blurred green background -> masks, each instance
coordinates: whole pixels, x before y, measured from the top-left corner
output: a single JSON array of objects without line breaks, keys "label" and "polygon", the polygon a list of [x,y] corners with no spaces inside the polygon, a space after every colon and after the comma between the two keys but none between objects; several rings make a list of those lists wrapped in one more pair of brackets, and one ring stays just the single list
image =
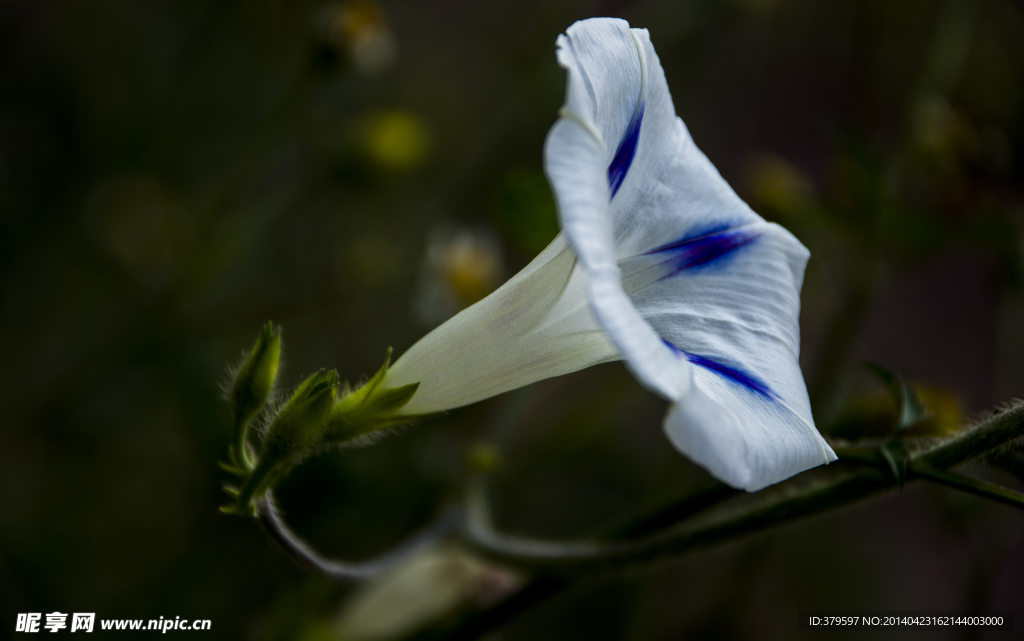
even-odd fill
[{"label": "blurred green background", "polygon": [[[355,591],[295,568],[252,522],[218,514],[231,419],[219,386],[268,318],[284,326],[284,388],[323,366],[354,383],[377,369],[388,345],[400,353],[437,324],[513,275],[558,232],[554,205],[541,169],[541,145],[563,99],[564,73],[555,63],[554,39],[576,19],[610,14],[649,29],[676,103],[696,142],[755,211],[790,228],[812,251],[803,296],[803,365],[821,431],[857,435],[889,412],[883,390],[857,364],[864,357],[883,362],[916,383],[945,425],[1024,393],[1024,4],[1007,0],[670,0],[507,2],[170,2],[3,0],[0,4],[0,586],[0,627],[12,632],[17,612],[96,612],[99,618],[210,618],[206,639],[330,639]],[[582,586],[521,618],[500,635],[507,639],[836,638],[832,633],[796,633],[798,611],[815,609],[1014,609],[1024,626],[1024,518],[1009,508],[916,484],[892,495],[631,576]],[[708,479],[660,434],[664,403],[641,389],[619,363],[530,386],[403,431],[369,448],[324,454],[291,474],[277,495],[294,528],[326,552],[352,559],[384,551],[428,520],[463,485],[467,452],[483,441],[498,448],[494,503],[503,528],[542,536],[577,537],[647,503],[677,495]],[[927,639],[961,638],[961,633],[932,633]]]}]

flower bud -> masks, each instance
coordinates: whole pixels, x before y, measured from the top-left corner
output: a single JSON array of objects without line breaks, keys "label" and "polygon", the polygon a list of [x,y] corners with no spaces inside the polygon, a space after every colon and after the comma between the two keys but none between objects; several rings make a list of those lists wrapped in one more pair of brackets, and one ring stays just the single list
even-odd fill
[{"label": "flower bud", "polygon": [[337,372],[322,369],[305,380],[275,415],[265,433],[259,459],[255,467],[244,482],[239,493],[237,506],[224,511],[240,513],[248,513],[251,500],[272,485],[294,465],[314,452],[318,446],[335,400],[338,383]]},{"label": "flower bud", "polygon": [[321,370],[304,381],[273,419],[265,434],[261,458],[278,454],[289,456],[301,453],[317,440],[334,404],[338,382],[338,372]]},{"label": "flower bud", "polygon": [[245,469],[251,469],[247,444],[248,425],[266,403],[275,382],[279,365],[281,350],[281,336],[280,327],[274,328],[272,323],[268,322],[263,328],[253,347],[235,375],[229,398],[233,409],[234,421],[233,455],[236,465]]},{"label": "flower bud", "polygon": [[483,608],[503,600],[522,586],[525,578],[522,574],[483,558],[461,547],[451,544],[444,544],[425,549],[393,568],[371,579],[358,587],[336,620],[335,637],[355,641],[402,638],[411,636],[428,624],[466,609]]}]

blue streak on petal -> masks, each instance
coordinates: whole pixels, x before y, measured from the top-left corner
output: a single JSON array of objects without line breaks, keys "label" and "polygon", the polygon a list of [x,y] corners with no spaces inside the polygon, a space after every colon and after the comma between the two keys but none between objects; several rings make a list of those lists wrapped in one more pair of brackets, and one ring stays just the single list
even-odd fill
[{"label": "blue streak on petal", "polygon": [[691,363],[705,368],[731,381],[768,400],[775,400],[779,398],[765,382],[754,375],[739,368],[729,366],[709,358],[682,350],[669,341],[662,339],[665,344],[678,354],[687,358]]},{"label": "blue streak on petal", "polygon": [[753,375],[737,368],[730,367],[714,360],[694,354],[686,353],[686,357],[690,362],[710,370],[748,389],[769,400],[775,400],[776,396],[772,390],[762,381]]},{"label": "blue streak on petal", "polygon": [[727,260],[734,256],[735,252],[758,239],[761,234],[740,229],[726,232],[716,229],[709,233],[695,237],[688,235],[678,240],[651,250],[647,254],[665,254],[669,256],[665,262],[669,265],[669,271],[660,279],[663,280],[676,275],[683,271],[718,264]]},{"label": "blue streak on petal", "polygon": [[649,253],[654,253],[665,247],[670,247],[677,244],[726,231],[733,227],[738,227],[737,223],[726,221],[718,221],[714,222],[709,222],[702,226],[695,226],[674,242],[657,248]]},{"label": "blue streak on petal", "polygon": [[635,156],[644,112],[644,103],[640,101],[608,168],[608,180],[613,199],[625,178]]}]

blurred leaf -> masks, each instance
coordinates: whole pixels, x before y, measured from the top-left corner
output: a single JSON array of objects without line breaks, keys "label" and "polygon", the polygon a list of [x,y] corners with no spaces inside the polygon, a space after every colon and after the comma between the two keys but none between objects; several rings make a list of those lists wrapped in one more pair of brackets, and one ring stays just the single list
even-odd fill
[{"label": "blurred leaf", "polygon": [[914,389],[906,385],[901,377],[893,371],[877,363],[866,361],[863,365],[878,377],[885,384],[896,403],[898,410],[897,432],[902,431],[918,423],[929,416],[925,406]]},{"label": "blurred leaf", "polygon": [[901,491],[905,484],[907,472],[907,463],[908,455],[904,444],[898,440],[890,440],[880,450],[883,457],[888,464],[894,476],[897,480]]}]

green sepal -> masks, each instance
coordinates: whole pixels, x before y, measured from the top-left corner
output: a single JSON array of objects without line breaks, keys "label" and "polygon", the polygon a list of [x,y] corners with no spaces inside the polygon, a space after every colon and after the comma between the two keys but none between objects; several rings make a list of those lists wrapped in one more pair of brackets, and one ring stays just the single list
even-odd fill
[{"label": "green sepal", "polygon": [[238,467],[232,464],[222,461],[218,461],[217,464],[223,471],[230,473],[237,476],[244,477],[248,474],[248,471]]},{"label": "green sepal", "polygon": [[342,443],[371,432],[394,428],[421,420],[429,415],[397,416],[393,414],[408,403],[417,390],[419,382],[397,388],[380,390],[375,393],[366,396],[360,404],[347,404],[333,411],[324,434],[324,441],[330,443]]},{"label": "green sepal", "polygon": [[414,395],[420,384],[418,382],[395,388],[378,390],[368,398],[361,408],[379,415],[388,415],[398,411],[408,403]]},{"label": "green sepal", "polygon": [[391,348],[388,347],[383,365],[365,384],[341,398],[335,405],[324,434],[324,442],[330,444],[340,444],[372,432],[394,428],[421,420],[429,415],[398,416],[394,415],[405,406],[418,390],[419,382],[395,388],[381,388],[390,364]]},{"label": "green sepal", "polygon": [[324,445],[342,445],[367,434],[394,429],[415,423],[439,414],[424,414],[422,415],[407,415],[371,418],[356,416],[344,416],[332,417],[324,436]]},{"label": "green sepal", "polygon": [[386,351],[384,363],[380,369],[363,385],[357,389],[350,392],[338,401],[335,408],[335,412],[349,412],[354,410],[365,404],[370,398],[372,394],[384,379],[390,366],[390,360],[392,348],[388,347]]},{"label": "green sepal", "polygon": [[884,444],[880,449],[880,453],[887,463],[902,490],[905,484],[907,476],[907,467],[909,455],[904,445],[901,441],[893,439]]},{"label": "green sepal", "polygon": [[913,387],[907,385],[899,374],[875,362],[865,361],[863,365],[884,383],[891,394],[896,404],[898,416],[897,420],[896,431],[901,432],[930,417],[924,404]]},{"label": "green sepal", "polygon": [[222,514],[242,516],[253,517],[257,515],[255,505],[250,503],[248,506],[243,507],[236,504],[222,506],[218,509]]},{"label": "green sepal", "polygon": [[281,332],[280,327],[275,328],[269,321],[262,329],[247,357],[235,374],[229,397],[234,417],[234,432],[230,451],[232,459],[237,467],[250,471],[252,467],[247,444],[247,435],[249,424],[267,402],[276,380],[279,367],[281,351]]}]

